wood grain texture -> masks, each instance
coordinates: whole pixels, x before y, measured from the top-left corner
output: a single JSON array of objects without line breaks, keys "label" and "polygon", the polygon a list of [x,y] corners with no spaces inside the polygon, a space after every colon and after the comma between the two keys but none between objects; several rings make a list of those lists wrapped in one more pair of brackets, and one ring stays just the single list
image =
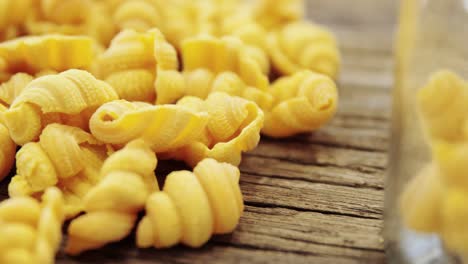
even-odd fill
[{"label": "wood grain texture", "polygon": [[[166,250],[138,250],[134,245],[134,235],[120,242],[108,246],[103,249],[86,253],[78,257],[69,257],[60,252],[57,263],[227,263],[332,263],[336,264],[369,263],[384,263],[383,239],[381,235],[384,191],[384,172],[388,162],[386,153],[389,143],[389,121],[391,109],[392,65],[392,38],[396,16],[396,0],[355,0],[351,2],[347,0],[308,0],[308,15],[317,22],[324,24],[333,30],[339,38],[343,61],[339,82],[340,102],[337,116],[324,128],[314,133],[301,135],[286,139],[276,140],[264,137],[257,149],[245,155],[241,167],[241,186],[246,205],[245,212],[236,231],[232,235],[216,236],[206,245],[199,249],[191,249],[181,246]],[[6,181],[0,185],[0,200],[6,197]]]}]

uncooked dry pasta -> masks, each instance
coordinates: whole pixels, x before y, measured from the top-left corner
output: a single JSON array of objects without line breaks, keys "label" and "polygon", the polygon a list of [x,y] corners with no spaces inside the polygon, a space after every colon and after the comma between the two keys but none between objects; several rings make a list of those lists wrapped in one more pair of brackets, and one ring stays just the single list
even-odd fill
[{"label": "uncooked dry pasta", "polygon": [[155,88],[154,80],[158,72],[164,70],[177,70],[178,66],[178,61],[176,51],[166,40],[160,31],[155,29],[145,32],[137,32],[133,30],[125,30],[119,33],[112,41],[110,46],[105,52],[98,56],[94,66],[94,71],[95,75],[109,83],[115,90],[118,94],[120,98],[132,101],[139,101],[154,102],[156,89]]},{"label": "uncooked dry pasta", "polygon": [[20,95],[23,90],[26,86],[28,84],[34,79],[34,77],[28,74],[24,73],[18,73],[14,75],[8,80],[8,81],[1,84],[0,85],[0,103],[4,105],[5,106],[10,106],[16,97]]},{"label": "uncooked dry pasta", "polygon": [[194,96],[205,100],[211,93],[218,92],[224,92],[234,96],[238,96],[255,102],[261,109],[269,109],[273,101],[273,96],[266,91],[258,89],[254,87],[248,86],[243,82],[237,74],[227,71],[216,75],[209,70],[201,68],[191,71],[182,73],[174,71],[166,71],[161,73],[158,77],[156,84],[157,104],[162,104],[175,103],[185,96]]},{"label": "uncooked dry pasta", "polygon": [[299,71],[307,69],[328,75],[332,78],[336,78],[337,76],[340,64],[340,59],[336,41],[333,35],[325,29],[309,22],[302,21],[285,25],[270,32],[267,41],[267,50],[272,62],[273,68],[280,73],[284,75],[290,75]]},{"label": "uncooked dry pasta", "polygon": [[4,179],[9,173],[13,166],[15,159],[16,145],[13,141],[10,136],[9,131],[5,125],[4,125],[2,116],[6,108],[0,104],[0,181]]},{"label": "uncooked dry pasta", "polygon": [[[64,219],[71,219],[66,253],[75,255],[128,237],[138,219],[138,212],[147,209],[137,226],[136,243],[139,248],[165,248],[181,243],[191,247],[201,247],[213,235],[233,232],[243,212],[243,202],[239,182],[242,153],[254,149],[260,141],[260,134],[280,138],[315,130],[324,125],[335,114],[338,97],[334,81],[339,69],[339,55],[333,35],[325,29],[304,21],[303,0],[201,0],[197,1],[181,0],[0,0],[0,41],[13,38],[0,44],[0,179],[7,176],[16,160],[16,172],[7,186],[11,199],[0,204],[0,263],[51,263],[61,241],[61,229]],[[465,184],[456,171],[459,161],[465,158],[468,147],[438,142],[434,148],[434,159],[440,164],[440,171],[452,185]],[[183,161],[195,169],[169,173],[161,192],[154,173],[158,160],[173,159]],[[440,214],[445,221],[459,224],[456,219],[444,215],[456,210],[461,215],[468,211],[454,203],[465,198],[458,188],[443,204],[448,204]],[[452,248],[462,248],[463,235],[448,226],[443,233]],[[432,207],[421,208],[407,217],[432,216],[441,203],[434,203]],[[457,139],[468,138],[468,123],[460,122],[456,128]],[[428,124],[442,123],[429,105]],[[462,83],[455,81],[449,96],[457,96]],[[434,191],[434,185],[426,185],[421,191],[423,196]],[[423,200],[410,198],[415,204],[407,203],[410,209]],[[461,98],[451,112],[459,109]]]},{"label": "uncooked dry pasta", "polygon": [[201,247],[214,234],[223,234],[232,232],[238,223],[243,210],[242,196],[238,183],[240,174],[237,168],[229,164],[218,162],[212,159],[204,159],[194,168],[193,172],[185,171],[173,172],[167,176],[163,190],[152,194],[146,201],[146,214],[138,225],[136,238],[138,247],[144,248],[153,246],[157,248],[170,247],[180,242],[191,247]]},{"label": "uncooked dry pasta", "polygon": [[120,100],[105,104],[98,108],[90,120],[90,130],[95,137],[103,142],[111,144],[125,144],[135,139],[139,138],[144,139],[154,152],[163,152],[173,150],[184,146],[198,139],[202,132],[208,121],[208,115],[204,112],[197,112],[181,106],[173,105],[165,105],[157,106],[141,102],[129,102],[124,100]]},{"label": "uncooked dry pasta", "polygon": [[49,123],[58,122],[67,124],[81,124],[80,128],[86,128],[89,117],[89,113],[105,102],[116,100],[118,97],[113,88],[106,83],[95,78],[90,73],[80,70],[69,70],[59,74],[40,77],[29,83],[15,99],[8,110],[4,114],[5,123],[9,130],[12,138],[18,145],[23,145],[29,142],[37,140],[43,128]]},{"label": "uncooked dry pasta", "polygon": [[66,1],[54,0],[35,0],[35,7],[29,15],[25,18],[24,26],[27,32],[32,35],[62,34],[67,35],[86,35],[93,38],[102,45],[107,45],[115,32],[115,27],[112,21],[111,15],[107,10],[101,1],[91,0],[70,0]]},{"label": "uncooked dry pasta", "polygon": [[265,124],[262,130],[263,134],[274,137],[287,137],[299,133],[313,131],[322,126],[333,117],[336,111],[338,102],[338,95],[335,83],[328,76],[305,70],[290,76],[280,78],[273,83],[269,92],[274,96],[274,103],[272,108],[266,111],[265,116]]},{"label": "uncooked dry pasta", "polygon": [[17,171],[8,187],[10,197],[25,196],[35,196],[39,194],[49,187],[56,186],[63,191],[66,207],[66,213],[67,217],[71,217],[82,211],[82,202],[81,200],[91,187],[99,181],[99,172],[103,162],[107,158],[109,149],[106,145],[98,141],[91,135],[78,128],[59,124],[50,124],[43,131],[38,142],[31,142],[24,145],[18,152],[16,156],[16,163]]},{"label": "uncooked dry pasta", "polygon": [[[149,195],[153,192],[159,190],[154,173],[157,163],[156,155],[143,140],[137,140],[129,143],[122,149],[110,155],[103,165],[100,172],[102,180],[87,192],[83,199],[83,208],[86,213],[71,221],[68,231],[69,238],[66,249],[67,253],[75,255],[87,250],[99,248],[111,242],[118,241],[129,235],[137,217],[137,213],[142,210]],[[108,230],[104,233],[100,231]]]},{"label": "uncooked dry pasta", "polygon": [[62,195],[59,189],[53,188],[48,188],[43,195],[41,203],[29,197],[17,197],[8,199],[0,203],[0,244],[0,262],[5,264],[28,263],[54,263],[55,253],[58,251],[62,237],[61,230],[64,219],[64,208]]},{"label": "uncooked dry pasta", "polygon": [[418,95],[418,102],[421,115],[429,136],[432,138],[452,141],[466,138],[463,130],[466,123],[468,110],[468,84],[454,73],[447,71],[441,71],[432,75],[426,86],[422,88]]},{"label": "uncooked dry pasta", "polygon": [[216,38],[208,36],[201,36],[185,40],[182,45],[182,51],[183,67],[184,71],[191,71],[200,68],[210,69],[215,74],[227,71],[233,72],[239,75],[242,80],[248,85],[263,90],[267,89],[268,85],[268,76],[262,71],[266,68],[267,60],[264,54],[251,54],[258,52],[257,48],[253,50],[236,37],[230,37]]},{"label": "uncooked dry pasta", "polygon": [[45,36],[31,36],[23,37],[0,43],[0,71],[10,73],[22,72],[35,73],[44,70],[49,70],[62,71],[74,68],[86,68],[90,67],[94,55],[93,42],[91,38],[80,36],[47,35]]},{"label": "uncooked dry pasta", "polygon": [[173,158],[184,161],[192,167],[205,158],[212,158],[222,162],[230,163],[236,166],[240,164],[242,153],[255,148],[259,142],[260,136],[260,131],[263,125],[264,115],[259,107],[254,102],[220,92],[216,92],[209,95],[204,101],[196,97],[186,97],[179,101],[177,105],[187,107],[199,111],[208,113],[208,122],[204,131],[204,136],[199,140],[177,149],[166,153],[167,157]]},{"label": "uncooked dry pasta", "polygon": [[453,72],[443,70],[433,74],[426,85],[419,90],[417,102],[422,122],[432,154],[432,161],[426,165],[406,186],[400,198],[400,210],[404,222],[408,227],[421,232],[434,233],[439,234],[447,248],[463,256],[467,255],[468,249],[466,245],[468,224],[464,220],[468,215],[468,181],[466,177],[468,170],[466,163],[468,156],[468,141],[466,130],[468,122],[467,114],[468,84]]},{"label": "uncooked dry pasta", "polygon": [[0,2],[0,41],[14,38],[18,36],[20,32],[19,26],[24,20],[32,8],[33,0],[4,0]]}]

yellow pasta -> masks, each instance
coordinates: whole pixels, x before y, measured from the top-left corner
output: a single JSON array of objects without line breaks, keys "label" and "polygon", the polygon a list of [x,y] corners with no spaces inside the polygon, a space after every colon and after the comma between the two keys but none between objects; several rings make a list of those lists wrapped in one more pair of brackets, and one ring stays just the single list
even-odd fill
[{"label": "yellow pasta", "polygon": [[95,72],[98,77],[106,81],[112,85],[118,94],[120,98],[132,101],[139,101],[154,102],[155,98],[155,91],[154,80],[158,71],[165,70],[176,70],[178,66],[177,54],[174,48],[167,42],[162,34],[156,28],[147,32],[138,32],[131,30],[125,30],[120,33],[113,39],[109,48],[96,59]]},{"label": "yellow pasta", "polygon": [[113,16],[114,23],[121,29],[132,29],[138,31],[145,31],[155,27],[162,28],[164,21],[163,4],[167,4],[161,1],[157,0],[125,0],[120,3],[115,9]]},{"label": "yellow pasta", "polygon": [[0,66],[0,71],[12,73],[21,72],[36,73],[42,70],[50,70],[61,71],[73,68],[88,68],[91,64],[94,52],[92,39],[81,36],[74,37],[70,36],[51,35],[45,36],[32,36],[24,37],[0,43],[0,61],[3,61],[4,66]]},{"label": "yellow pasta", "polygon": [[184,71],[192,71],[200,68],[204,68],[209,70],[216,74],[223,72],[230,71],[238,74],[243,81],[248,85],[262,90],[266,90],[268,86],[268,76],[262,71],[265,69],[266,57],[257,53],[258,49],[253,50],[247,45],[237,38],[233,37],[228,37],[218,38],[207,36],[200,36],[188,39],[182,44],[182,53],[183,67]]},{"label": "yellow pasta", "polygon": [[0,103],[6,106],[9,106],[14,100],[23,90],[26,86],[28,84],[35,78],[30,75],[25,73],[18,73],[14,75],[7,82],[0,84]]},{"label": "yellow pasta", "polygon": [[304,15],[304,0],[254,0],[253,7],[253,15],[258,22],[266,28],[270,29],[274,29],[282,26],[283,25],[303,19]]},{"label": "yellow pasta", "polygon": [[0,104],[0,181],[2,181],[9,173],[14,163],[16,150],[16,145],[11,138],[8,130],[4,124],[2,116],[6,108]]},{"label": "yellow pasta", "polygon": [[92,37],[101,44],[106,45],[115,33],[115,29],[113,24],[111,15],[100,1],[88,0],[70,0],[66,1],[56,0],[36,0],[37,7],[34,10],[26,19],[25,24],[26,31],[32,35],[41,35],[55,33],[69,35],[86,35]]},{"label": "yellow pasta", "polygon": [[78,70],[69,70],[59,74],[40,77],[29,83],[15,99],[12,103],[10,108],[4,115],[5,123],[9,130],[12,138],[18,145],[23,145],[29,142],[37,140],[43,128],[49,123],[56,122],[76,125],[81,123],[80,127],[86,129],[89,116],[89,112],[94,110],[103,103],[117,99],[117,95],[111,86],[104,82],[96,79],[86,71]]},{"label": "yellow pasta", "polygon": [[254,102],[220,92],[216,92],[209,95],[205,101],[195,97],[186,97],[179,101],[177,105],[208,113],[209,119],[202,138],[176,150],[165,153],[167,157],[185,161],[191,166],[195,166],[200,161],[206,158],[212,158],[222,162],[230,163],[236,166],[240,164],[242,152],[249,151],[256,147],[259,141],[260,137],[259,133],[263,125],[264,115],[262,111]]},{"label": "yellow pasta", "polygon": [[432,152],[432,160],[406,187],[401,198],[401,213],[407,226],[418,231],[436,233],[441,237],[448,250],[455,252],[460,256],[467,257],[468,248],[466,242],[468,235],[468,227],[465,220],[468,215],[468,180],[466,179],[468,151],[467,133],[468,93],[468,86],[465,81],[450,71],[443,70],[433,74],[426,85],[418,93],[418,106]]},{"label": "yellow pasta", "polygon": [[[157,164],[157,160],[155,154],[143,140],[137,140],[129,143],[122,149],[112,154],[104,163],[100,173],[101,173],[102,180],[86,194],[83,200],[84,208],[86,214],[80,216],[72,221],[68,229],[69,237],[66,252],[69,254],[75,255],[87,250],[99,248],[108,243],[120,240],[125,237],[130,233],[136,219],[139,211],[143,209],[148,196],[153,192],[159,190],[154,171]],[[113,225],[108,221],[117,222]]]},{"label": "yellow pasta", "polygon": [[55,188],[48,188],[42,197],[42,202],[40,203],[33,199],[28,197],[19,197],[7,199],[0,204],[0,263],[10,264],[25,263],[54,263],[55,254],[59,248],[62,236],[61,230],[64,219],[63,208],[63,200],[61,192]]},{"label": "yellow pasta", "polygon": [[27,15],[31,11],[33,0],[2,0],[0,3],[0,41],[13,38],[19,36],[19,31],[18,26],[22,24]]},{"label": "yellow pasta", "polygon": [[420,110],[422,120],[430,137],[434,139],[440,139],[453,141],[460,140],[468,137],[464,137],[463,129],[468,120],[468,84],[453,73],[449,71],[444,70],[433,74],[428,82],[418,93],[418,106]]},{"label": "yellow pasta", "polygon": [[323,125],[332,118],[336,111],[338,102],[338,95],[335,83],[328,77],[324,75],[308,71],[301,71],[291,76],[281,78],[274,82],[270,88],[270,92],[273,96],[275,101],[271,110],[265,110],[265,122],[262,133],[268,136],[275,137],[285,137],[304,132],[314,131]]},{"label": "yellow pasta", "polygon": [[156,104],[163,104],[174,103],[185,96],[195,96],[205,100],[209,94],[216,92],[224,92],[234,96],[238,96],[255,102],[263,109],[270,108],[273,102],[272,95],[265,91],[248,86],[241,80],[239,76],[232,72],[224,72],[217,75],[213,74],[210,70],[201,68],[189,72],[163,71],[160,72],[156,81],[156,93],[157,95]]},{"label": "yellow pasta", "polygon": [[103,142],[113,144],[125,144],[135,139],[139,138],[144,139],[154,152],[162,152],[172,150],[188,144],[198,139],[207,123],[208,117],[206,113],[202,112],[197,112],[181,106],[171,105],[166,105],[156,106],[141,102],[131,102],[120,100],[104,104],[94,113],[90,120],[90,130],[95,137]]},{"label": "yellow pasta", "polygon": [[439,232],[442,222],[441,210],[444,196],[446,194],[444,185],[439,176],[440,176],[435,165],[427,165],[420,171],[416,177],[412,179],[406,187],[400,199],[400,206],[402,218],[404,223],[417,231],[426,232]]},{"label": "yellow pasta", "polygon": [[336,79],[340,65],[340,57],[335,38],[330,32],[323,28],[304,21],[291,23],[270,32],[267,41],[267,51],[272,61],[273,68],[283,75],[290,75],[299,71],[306,69],[312,70],[329,76]]},{"label": "yellow pasta", "polygon": [[212,159],[205,159],[194,168],[193,173],[188,171],[181,171],[173,172],[167,176],[164,187],[162,192],[155,192],[148,199],[146,203],[146,214],[138,225],[136,238],[138,247],[143,248],[149,247],[164,248],[173,246],[180,242],[191,247],[199,247],[206,243],[212,234],[223,234],[232,232],[238,223],[243,210],[242,195],[238,184],[239,178],[239,169],[229,164],[220,163]]},{"label": "yellow pasta", "polygon": [[10,197],[23,196],[31,196],[40,193],[49,187],[56,186],[62,190],[66,204],[66,213],[67,217],[74,216],[82,210],[82,204],[81,200],[91,187],[99,181],[99,171],[103,162],[107,157],[108,148],[89,134],[78,128],[59,124],[50,124],[43,131],[38,142],[31,142],[24,145],[18,152],[16,156],[16,162],[17,172],[8,186]]},{"label": "yellow pasta", "polygon": [[468,249],[466,242],[468,238],[468,229],[467,222],[465,221],[468,216],[468,209],[467,205],[468,197],[468,193],[464,190],[453,188],[448,191],[442,205],[442,213],[443,223],[441,233],[445,246],[453,252],[456,252],[463,257],[467,257]]}]

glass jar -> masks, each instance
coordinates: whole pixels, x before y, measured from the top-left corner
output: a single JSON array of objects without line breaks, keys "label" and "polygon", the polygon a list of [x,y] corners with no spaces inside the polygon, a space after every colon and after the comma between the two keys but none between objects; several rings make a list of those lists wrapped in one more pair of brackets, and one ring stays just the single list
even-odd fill
[{"label": "glass jar", "polygon": [[431,161],[431,151],[419,118],[417,106],[417,94],[419,89],[424,86],[433,73],[442,69],[447,69],[457,74],[463,79],[468,80],[468,0],[401,0],[400,13],[400,20],[395,48],[395,82],[390,153],[390,159],[386,182],[385,213],[385,225],[384,234],[386,242],[387,255],[389,263],[462,263],[458,258],[444,249],[444,243],[438,235],[418,233],[407,228],[402,222],[399,207],[399,198],[407,182],[418,173],[424,165]]}]

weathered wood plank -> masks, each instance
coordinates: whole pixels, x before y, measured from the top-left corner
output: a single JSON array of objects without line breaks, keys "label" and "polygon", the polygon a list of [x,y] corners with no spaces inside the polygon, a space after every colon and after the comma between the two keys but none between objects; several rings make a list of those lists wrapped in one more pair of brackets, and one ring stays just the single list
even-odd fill
[{"label": "weathered wood plank", "polygon": [[317,165],[328,166],[328,165],[353,169],[365,172],[373,172],[377,169],[381,169],[385,168],[387,161],[387,157],[386,153],[378,152],[374,152],[344,148],[310,144],[306,144],[299,142],[289,141],[283,141],[264,138],[256,149],[244,155],[252,155],[260,157],[274,158],[295,163],[310,165]]},{"label": "weathered wood plank", "polygon": [[150,249],[146,250],[139,250],[134,248],[132,238],[107,246],[104,250],[88,252],[79,257],[74,258],[60,254],[59,259],[61,263],[98,263],[94,257],[100,258],[104,257],[113,263],[136,263],[126,261],[129,259],[138,259],[138,263],[204,263],[209,262],[238,263],[242,262],[251,263],[288,263],[292,261],[296,263],[379,263],[383,262],[384,256],[380,251],[383,247],[381,238],[378,234],[382,224],[382,220],[364,219],[355,218],[344,216],[333,216],[310,212],[304,212],[281,208],[266,208],[251,206],[246,206],[246,210],[236,231],[232,235],[215,236],[206,246],[195,250],[180,246],[173,249],[163,250]]},{"label": "weathered wood plank", "polygon": [[331,166],[323,166],[299,164],[273,158],[258,157],[249,155],[244,157],[243,161],[240,168],[242,172],[255,175],[285,179],[300,180],[316,183],[325,183],[334,185],[369,188],[382,189],[384,184],[383,179],[383,171],[379,170],[375,170],[375,172],[362,172],[346,168]]},{"label": "weathered wood plank", "polygon": [[261,176],[243,173],[240,184],[244,195],[244,200],[248,203],[256,204],[264,206],[273,206],[289,208],[305,211],[314,211],[329,214],[346,215],[364,218],[382,219],[383,209],[383,191],[369,188],[357,188],[304,181]]}]

